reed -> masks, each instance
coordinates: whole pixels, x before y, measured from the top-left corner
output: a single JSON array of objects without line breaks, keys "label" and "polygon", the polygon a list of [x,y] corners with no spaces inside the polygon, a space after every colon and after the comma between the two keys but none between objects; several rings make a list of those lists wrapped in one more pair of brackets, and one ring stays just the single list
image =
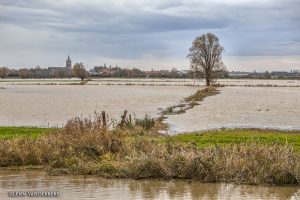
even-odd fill
[{"label": "reed", "polygon": [[[190,179],[205,182],[226,182],[235,183],[279,185],[300,184],[300,154],[288,144],[268,144],[257,142],[238,143],[222,146],[217,145],[201,148],[192,142],[187,143],[173,136],[168,136],[158,133],[159,128],[162,124],[161,119],[152,119],[147,116],[142,120],[129,119],[127,113],[122,117],[123,125],[112,123],[105,113],[95,114],[95,118],[76,118],[69,120],[65,127],[53,130],[49,133],[35,138],[25,137],[6,139],[0,139],[0,167],[10,166],[43,165],[48,172],[53,175],[62,174],[94,174],[104,177],[118,177],[139,179],[143,178],[182,179]],[[125,125],[129,120],[133,124],[129,126]]]}]

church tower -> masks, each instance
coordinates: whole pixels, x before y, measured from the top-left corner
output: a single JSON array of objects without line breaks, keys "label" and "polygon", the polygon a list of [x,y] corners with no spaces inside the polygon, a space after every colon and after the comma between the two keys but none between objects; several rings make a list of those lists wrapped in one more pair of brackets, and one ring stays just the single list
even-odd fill
[{"label": "church tower", "polygon": [[69,70],[69,72],[72,68],[72,62],[68,54],[68,57],[66,61],[66,70]]}]

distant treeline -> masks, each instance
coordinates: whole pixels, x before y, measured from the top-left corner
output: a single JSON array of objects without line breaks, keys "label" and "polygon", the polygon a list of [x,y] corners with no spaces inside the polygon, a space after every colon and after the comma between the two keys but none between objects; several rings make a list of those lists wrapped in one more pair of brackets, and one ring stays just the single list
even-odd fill
[{"label": "distant treeline", "polygon": [[144,78],[148,77],[155,78],[191,78],[195,77],[193,71],[189,70],[182,70],[180,71],[174,68],[171,70],[151,70],[147,71],[141,70],[137,68],[121,68],[116,66],[116,67],[97,66],[90,70],[89,73],[91,77],[108,77],[129,78]]},{"label": "distant treeline", "polygon": [[[195,76],[199,77],[202,75],[196,74],[191,70],[182,70],[180,71],[176,69],[168,70],[156,70],[144,71],[137,68],[130,68],[132,69],[116,67],[97,66],[92,69],[88,71],[86,71],[87,77],[93,77],[124,78],[145,78],[149,77],[154,78],[195,78]],[[31,68],[11,69],[4,67],[0,67],[0,78],[24,78],[22,79],[31,78],[64,78],[79,77],[74,74],[74,70],[69,70],[63,67],[55,67],[43,68],[39,67]],[[228,77],[228,71],[219,71],[217,73],[219,78],[223,78]]]},{"label": "distant treeline", "polygon": [[[151,70],[147,71],[141,70],[137,68],[123,68],[119,67],[95,66],[94,68],[86,72],[86,78],[90,77],[93,78],[99,77],[116,78],[176,78],[204,78],[204,75],[200,73],[196,73],[192,70],[178,70],[174,68],[171,70]],[[74,74],[74,70],[69,70],[64,67],[53,67],[43,68],[36,66],[38,67],[30,68],[10,69],[6,67],[0,67],[0,78],[20,78],[24,79],[29,78],[67,78],[78,77],[78,75]],[[221,70],[213,72],[214,78],[227,78],[242,79],[246,78],[261,79],[300,79],[300,75],[299,71],[283,72],[275,72],[277,71],[268,72],[268,71],[260,73],[261,72],[229,72],[226,70]]]},{"label": "distant treeline", "polygon": [[42,68],[38,67],[27,69],[29,68],[13,69],[9,69],[5,67],[0,68],[0,77],[3,78],[25,78],[23,79],[30,78],[68,78],[72,77],[72,71],[68,70],[67,69],[62,67],[60,68],[56,67],[50,68]]}]

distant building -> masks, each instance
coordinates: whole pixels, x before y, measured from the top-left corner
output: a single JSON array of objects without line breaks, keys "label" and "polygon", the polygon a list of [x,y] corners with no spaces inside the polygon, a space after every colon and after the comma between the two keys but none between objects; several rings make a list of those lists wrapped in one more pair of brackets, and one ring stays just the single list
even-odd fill
[{"label": "distant building", "polygon": [[271,73],[271,77],[274,78],[298,78],[300,77],[300,73],[296,70],[294,70],[290,72],[280,71],[272,71]]},{"label": "distant building", "polygon": [[148,76],[155,76],[160,75],[160,71],[154,70],[153,69],[150,71],[144,71],[145,75]]},{"label": "distant building", "polygon": [[229,77],[248,77],[250,73],[251,72],[244,72],[236,71],[233,71],[229,72]]},{"label": "distant building", "polygon": [[71,71],[72,67],[72,62],[68,54],[68,57],[66,61],[66,70]]},{"label": "distant building", "polygon": [[47,72],[45,72],[48,77],[52,78],[56,77],[63,78],[68,77],[70,78],[72,74],[72,62],[69,55],[68,56],[66,60],[66,66],[64,67],[48,67]]}]

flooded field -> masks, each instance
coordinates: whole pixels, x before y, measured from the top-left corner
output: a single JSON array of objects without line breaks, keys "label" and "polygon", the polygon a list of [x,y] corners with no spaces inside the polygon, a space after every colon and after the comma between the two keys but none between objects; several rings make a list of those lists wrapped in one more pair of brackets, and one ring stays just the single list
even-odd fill
[{"label": "flooded field", "polygon": [[[30,191],[44,191],[59,192],[59,198],[50,198],[53,199],[68,199],[72,200],[83,199],[169,199],[243,199],[251,200],[256,199],[274,199],[295,200],[300,198],[300,187],[270,187],[224,184],[204,184],[196,182],[178,181],[141,180],[111,179],[104,179],[93,176],[46,176],[44,172],[30,171],[12,171],[0,170],[0,199],[8,199],[8,192],[13,191],[27,192]],[[27,197],[15,198],[11,199],[33,199]]]},{"label": "flooded field", "polygon": [[197,106],[180,115],[171,115],[165,121],[170,124],[172,132],[189,132],[197,130],[217,129],[225,127],[228,128],[234,128],[238,127],[243,128],[248,128],[252,127],[259,128],[290,129],[300,129],[300,88],[271,88],[259,87],[255,88],[247,87],[225,87],[220,89],[221,93],[217,95],[208,97]]},{"label": "flooded field", "polygon": [[169,86],[163,87],[141,86],[116,86],[88,85],[84,86],[78,85],[61,85],[57,86],[47,85],[6,85],[4,89],[0,89],[0,125],[5,126],[17,125],[38,126],[61,126],[70,118],[78,116],[83,116],[87,117],[93,115],[94,111],[99,112],[104,110],[111,115],[112,118],[119,120],[121,115],[125,109],[139,117],[143,117],[146,113],[156,118],[159,112],[158,108],[164,108],[174,104],[185,97],[190,95],[198,89],[194,87],[181,87]]},{"label": "flooded field", "polygon": [[[188,86],[202,86],[206,85],[204,80],[186,79],[112,79],[106,78],[108,79],[95,79],[91,82],[90,83],[106,84],[110,85],[128,85],[132,84],[139,85],[159,85],[163,86],[165,85]],[[283,87],[300,87],[300,80],[267,80],[247,79],[220,79],[214,82],[221,84],[225,86],[245,86],[249,87],[254,86],[260,86]]]},{"label": "flooded field", "polygon": [[[49,83],[54,80],[25,80],[21,83],[28,81],[31,83],[35,82],[41,84],[25,85],[18,85],[18,81],[13,82],[9,80],[0,82],[0,126],[22,125],[31,126],[41,126],[45,127],[61,126],[69,119],[76,116],[93,116],[94,111],[99,112],[104,110],[111,115],[113,119],[119,120],[121,115],[125,109],[134,114],[138,117],[142,117],[147,114],[153,117],[159,116],[160,110],[179,103],[184,98],[192,94],[198,89],[204,88],[201,86],[187,86],[129,85],[125,85],[130,82],[135,84],[146,83],[158,84],[163,83],[178,84],[191,83],[186,79],[104,79],[92,81],[91,83],[97,82],[102,84],[96,85],[44,85]],[[219,82],[235,83],[235,86],[229,86],[220,88],[220,94],[205,98],[199,105],[189,110],[185,113],[177,115],[169,115],[165,121],[169,124],[171,133],[189,132],[197,130],[202,130],[222,128],[245,127],[286,129],[300,129],[300,89],[294,86],[300,85],[298,81],[288,80],[221,80]],[[239,84],[274,84],[278,86],[289,85],[293,87],[240,87]],[[57,83],[62,84],[64,80],[58,79]],[[65,80],[66,82],[77,80]]]},{"label": "flooded field", "polygon": [[[185,79],[181,79],[153,78],[137,78],[133,79],[125,78],[103,78],[99,79],[93,79],[86,84],[93,85],[137,85],[160,86],[205,86],[205,80]],[[267,80],[259,79],[220,79],[215,82],[227,86],[236,86],[255,87],[259,86],[278,87],[300,87],[300,80],[279,80],[271,79]],[[74,84],[79,83],[79,79],[71,78],[73,79],[8,79],[0,80],[0,85],[34,85],[38,84],[42,85],[57,84],[61,85],[70,84]]]}]

